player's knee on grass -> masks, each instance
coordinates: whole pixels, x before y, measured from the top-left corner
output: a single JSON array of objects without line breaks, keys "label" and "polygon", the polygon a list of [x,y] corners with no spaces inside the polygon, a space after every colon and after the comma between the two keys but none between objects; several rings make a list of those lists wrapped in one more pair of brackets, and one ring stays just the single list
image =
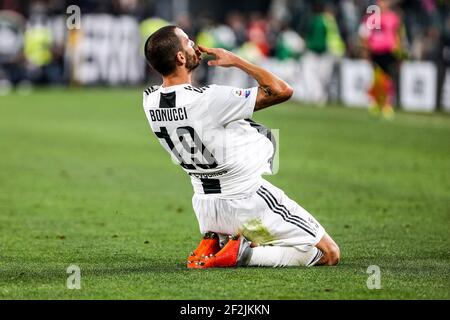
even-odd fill
[{"label": "player's knee on grass", "polygon": [[331,266],[336,265],[339,263],[340,259],[340,250],[336,243],[334,241],[329,235],[325,233],[323,237],[316,246],[316,247],[322,251],[323,255],[323,256],[318,265],[326,265]]},{"label": "player's knee on grass", "polygon": [[336,265],[339,263],[340,259],[340,250],[338,246],[336,245],[331,247],[330,247],[328,252],[324,254],[325,262],[324,264],[327,265],[331,266]]}]

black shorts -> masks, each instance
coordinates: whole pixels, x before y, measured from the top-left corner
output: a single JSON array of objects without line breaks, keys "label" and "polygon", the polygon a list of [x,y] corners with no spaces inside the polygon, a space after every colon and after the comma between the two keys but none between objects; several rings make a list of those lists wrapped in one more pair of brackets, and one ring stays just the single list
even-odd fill
[{"label": "black shorts", "polygon": [[377,65],[385,72],[392,77],[395,77],[397,66],[397,58],[391,53],[376,54],[372,53],[371,56],[373,63]]}]

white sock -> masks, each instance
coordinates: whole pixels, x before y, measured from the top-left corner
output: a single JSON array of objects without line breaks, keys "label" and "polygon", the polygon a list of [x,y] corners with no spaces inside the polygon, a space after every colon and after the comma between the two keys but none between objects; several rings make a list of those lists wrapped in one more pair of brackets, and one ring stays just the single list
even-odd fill
[{"label": "white sock", "polygon": [[248,266],[271,267],[300,266],[311,266],[317,263],[323,255],[321,251],[315,247],[306,252],[294,247],[270,246],[260,246],[252,249],[252,254]]}]

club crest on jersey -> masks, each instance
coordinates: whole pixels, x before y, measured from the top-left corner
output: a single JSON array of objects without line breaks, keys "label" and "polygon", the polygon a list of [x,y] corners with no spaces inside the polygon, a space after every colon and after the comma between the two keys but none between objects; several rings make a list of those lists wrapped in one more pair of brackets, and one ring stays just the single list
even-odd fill
[{"label": "club crest on jersey", "polygon": [[234,96],[242,98],[246,98],[250,95],[251,91],[250,89],[233,89],[232,92]]}]

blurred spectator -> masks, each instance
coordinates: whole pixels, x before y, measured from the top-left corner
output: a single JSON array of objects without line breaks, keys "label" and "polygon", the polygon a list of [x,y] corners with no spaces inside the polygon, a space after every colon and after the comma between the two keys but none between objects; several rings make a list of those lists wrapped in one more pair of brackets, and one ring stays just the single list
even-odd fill
[{"label": "blurred spectator", "polygon": [[313,6],[313,15],[307,32],[306,45],[308,50],[302,59],[302,64],[305,74],[305,76],[308,80],[307,86],[313,101],[321,104],[326,103],[328,99],[333,72],[338,58],[344,54],[344,44],[340,35],[334,15],[334,10],[330,5],[326,6],[324,1],[316,1]]},{"label": "blurred spectator", "polygon": [[313,5],[313,15],[307,32],[307,36],[306,41],[308,50],[317,54],[321,54],[326,52],[327,48],[326,41],[326,27],[324,17],[324,5],[321,0]]},{"label": "blurred spectator", "polygon": [[144,43],[149,36],[156,31],[161,28],[165,26],[170,24],[171,23],[163,19],[156,17],[151,17],[146,19],[145,19],[140,22],[140,28],[142,43]]},{"label": "blurred spectator", "polygon": [[188,12],[184,12],[176,16],[175,20],[175,24],[185,31],[184,32],[192,39],[196,38],[195,37],[195,31],[193,23],[190,15]]},{"label": "blurred spectator", "polygon": [[347,55],[351,57],[357,56],[358,30],[359,25],[360,21],[358,9],[354,1],[350,0],[344,0],[339,2],[340,22],[340,28],[342,36],[344,40],[347,51]]},{"label": "blurred spectator", "polygon": [[0,52],[0,94],[8,93],[12,86],[17,84],[25,78],[25,71],[23,65],[23,57],[22,53],[23,47],[23,37],[25,26],[25,19],[19,14],[13,11],[4,11],[0,11],[0,37],[1,41]]},{"label": "blurred spectator", "polygon": [[256,12],[252,12],[250,16],[248,31],[248,37],[249,41],[255,45],[260,51],[264,56],[269,56],[270,52],[270,47],[267,36],[268,36],[268,27],[267,22],[260,13]]},{"label": "blurred spectator", "polygon": [[[26,65],[28,77],[33,83],[39,83],[62,84],[63,80],[63,57],[64,51],[63,44],[58,42],[52,30],[49,14],[50,7],[44,1],[33,1],[29,14],[30,14],[24,37],[24,55],[27,63]],[[59,27],[64,29],[64,24]]]},{"label": "blurred spectator", "polygon": [[138,17],[140,12],[141,9],[142,11],[142,6],[140,6],[139,0],[114,0],[110,2],[112,6],[111,10],[113,14],[125,14],[132,15]]},{"label": "blurred spectator", "polygon": [[237,47],[236,44],[236,37],[233,31],[229,26],[224,24],[221,24],[212,29],[212,33],[215,40],[215,45],[216,47],[220,47],[228,50],[232,50]]},{"label": "blurred spectator", "polygon": [[304,51],[306,46],[304,41],[299,34],[290,28],[285,24],[279,33],[277,38],[275,52],[275,57],[279,60],[294,59],[298,59]]},{"label": "blurred spectator", "polygon": [[199,28],[198,32],[196,36],[196,43],[203,46],[208,47],[214,47],[216,44],[216,40],[214,37],[213,30],[215,26],[215,22],[212,18],[208,13],[203,12],[199,15],[197,23],[198,23],[199,27]]},{"label": "blurred spectator", "polygon": [[[446,96],[443,89],[445,80],[450,81],[450,12],[446,11],[443,15],[443,25],[440,40],[442,44],[441,49],[441,55],[437,61],[438,71],[438,85],[437,106],[443,106],[445,102],[444,100],[449,98],[449,91]],[[450,101],[446,103],[450,105]]]},{"label": "blurred spectator", "polygon": [[345,45],[341,37],[339,28],[335,18],[336,13],[333,5],[328,4],[325,8],[323,16],[326,32],[326,44],[328,52],[337,57],[342,57],[345,53]]},{"label": "blurred spectator", "polygon": [[226,24],[230,26],[231,30],[232,29],[235,36],[236,42],[236,47],[240,47],[241,46],[247,41],[245,17],[240,13],[236,11],[232,11],[227,15],[226,20]]},{"label": "blurred spectator", "polygon": [[[139,27],[141,35],[141,48],[140,52],[142,57],[144,56],[144,49],[143,49],[145,42],[150,35],[159,29],[170,24],[169,22],[163,19],[156,17],[151,17],[141,21]],[[145,72],[145,81],[152,83],[157,83],[160,79],[159,75],[155,72]],[[145,62],[145,70],[152,70],[151,66]]]},{"label": "blurred spectator", "polygon": [[373,83],[369,91],[369,96],[372,98],[370,110],[372,114],[377,114],[380,110],[386,118],[393,118],[393,105],[395,97],[399,58],[403,52],[402,43],[402,24],[400,16],[391,9],[391,1],[387,0],[378,0],[377,3],[380,9],[380,16],[378,21],[375,13],[364,18],[361,28],[361,34],[365,48],[368,50],[369,56],[374,65],[374,78]]}]

